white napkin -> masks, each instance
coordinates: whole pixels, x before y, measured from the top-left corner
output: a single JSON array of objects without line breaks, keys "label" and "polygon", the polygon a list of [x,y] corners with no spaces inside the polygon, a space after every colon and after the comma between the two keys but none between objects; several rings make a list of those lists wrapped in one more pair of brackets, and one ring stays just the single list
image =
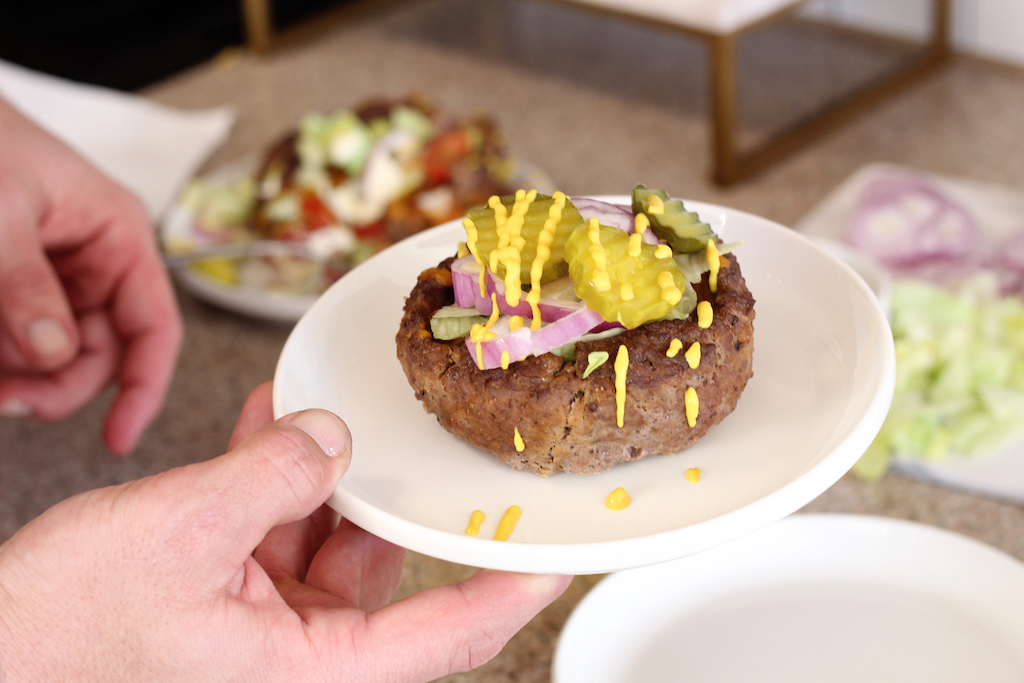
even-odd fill
[{"label": "white napkin", "polygon": [[0,60],[0,95],[32,120],[69,145],[118,182],[135,192],[144,203],[153,219],[158,219],[171,203],[184,184],[197,170],[203,161],[224,141],[236,118],[230,106],[191,111],[172,108],[133,94],[73,82],[32,71]]}]

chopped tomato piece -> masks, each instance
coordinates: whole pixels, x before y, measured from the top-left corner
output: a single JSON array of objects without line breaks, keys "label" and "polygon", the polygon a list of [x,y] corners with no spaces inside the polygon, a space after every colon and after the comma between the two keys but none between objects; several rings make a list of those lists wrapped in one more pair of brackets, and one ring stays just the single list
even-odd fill
[{"label": "chopped tomato piece", "polygon": [[271,230],[271,238],[284,241],[302,240],[306,238],[309,232],[308,228],[304,223],[295,221],[284,223],[274,223]]},{"label": "chopped tomato piece", "polygon": [[356,227],[355,232],[356,236],[362,240],[387,240],[387,228],[385,222],[382,220]]},{"label": "chopped tomato piece", "polygon": [[426,176],[426,184],[432,186],[444,183],[451,179],[453,167],[470,153],[471,149],[470,139],[465,129],[456,129],[440,134],[431,141],[424,152],[424,165]]},{"label": "chopped tomato piece", "polygon": [[338,220],[333,213],[313,191],[304,191],[302,194],[302,214],[305,224],[311,232],[329,225],[337,224]]}]

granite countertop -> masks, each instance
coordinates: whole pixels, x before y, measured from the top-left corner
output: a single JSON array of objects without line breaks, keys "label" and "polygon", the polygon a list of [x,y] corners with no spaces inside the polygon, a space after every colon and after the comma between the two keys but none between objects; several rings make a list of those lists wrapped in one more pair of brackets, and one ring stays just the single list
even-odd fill
[{"label": "granite countertop", "polygon": [[[229,140],[208,163],[209,168],[258,152],[310,110],[326,111],[377,95],[428,94],[441,106],[456,113],[493,112],[507,131],[513,153],[545,170],[566,193],[622,194],[639,181],[688,198],[728,205],[790,225],[862,165],[882,161],[1024,189],[1024,135],[1020,135],[1020,112],[1024,111],[1024,75],[1008,68],[958,58],[944,71],[749,181],[725,189],[710,185],[704,50],[702,44],[667,31],[525,0],[430,0],[403,4],[310,34],[304,41],[263,56],[229,54],[148,89],[146,95],[181,108],[234,104],[239,120]],[[212,307],[179,292],[187,329],[180,361],[166,407],[132,456],[118,460],[104,451],[98,434],[109,394],[63,423],[49,425],[3,420],[0,429],[0,541],[52,504],[82,490],[124,481],[221,454],[246,394],[259,383],[271,378],[289,326],[248,319]],[[838,84],[877,68],[880,57],[863,46],[797,23],[756,33],[743,44],[743,119],[750,133],[786,120]],[[871,485],[847,476],[807,507],[806,511],[862,513],[915,520],[969,535],[1024,560],[1024,508],[891,474]],[[578,577],[566,594],[524,629],[493,662],[474,672],[451,676],[445,681],[547,681],[556,638],[570,611],[600,577]],[[400,594],[467,576],[473,570],[412,554]],[[812,77],[785,77],[811,58],[815,64]]]}]

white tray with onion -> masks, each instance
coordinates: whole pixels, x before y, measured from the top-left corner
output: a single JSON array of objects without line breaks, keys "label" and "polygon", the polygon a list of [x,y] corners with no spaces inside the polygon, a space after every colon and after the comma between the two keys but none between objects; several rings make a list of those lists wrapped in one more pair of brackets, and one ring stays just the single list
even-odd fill
[{"label": "white tray with onion", "polygon": [[992,185],[925,173],[898,165],[874,163],[855,173],[794,227],[815,239],[827,240],[874,262],[893,283],[885,290],[897,347],[897,383],[892,408],[878,439],[854,471],[871,480],[883,475],[889,465],[909,475],[1020,503],[1024,501],[1024,193]]}]

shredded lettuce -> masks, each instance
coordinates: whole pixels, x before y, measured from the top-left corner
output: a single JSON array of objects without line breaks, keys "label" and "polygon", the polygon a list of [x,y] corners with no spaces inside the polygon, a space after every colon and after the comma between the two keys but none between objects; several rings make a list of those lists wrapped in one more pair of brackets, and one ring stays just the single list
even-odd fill
[{"label": "shredded lettuce", "polygon": [[894,283],[891,301],[892,326],[897,360],[896,386],[892,405],[878,436],[852,471],[868,481],[881,477],[894,459],[941,459],[953,454],[976,458],[1024,430],[1024,302],[1017,296],[1000,296],[994,275],[982,274],[952,289],[916,280],[900,280]]},{"label": "shredded lettuce", "polygon": [[588,365],[582,376],[584,380],[595,370],[609,360],[609,353],[606,351],[596,351],[588,353]]},{"label": "shredded lettuce", "polygon": [[197,179],[191,181],[184,191],[181,201],[182,206],[193,215],[196,222],[209,232],[215,232],[222,229],[243,226],[248,221],[256,201],[256,190],[255,181],[251,178],[247,177],[228,184],[210,184]]}]

